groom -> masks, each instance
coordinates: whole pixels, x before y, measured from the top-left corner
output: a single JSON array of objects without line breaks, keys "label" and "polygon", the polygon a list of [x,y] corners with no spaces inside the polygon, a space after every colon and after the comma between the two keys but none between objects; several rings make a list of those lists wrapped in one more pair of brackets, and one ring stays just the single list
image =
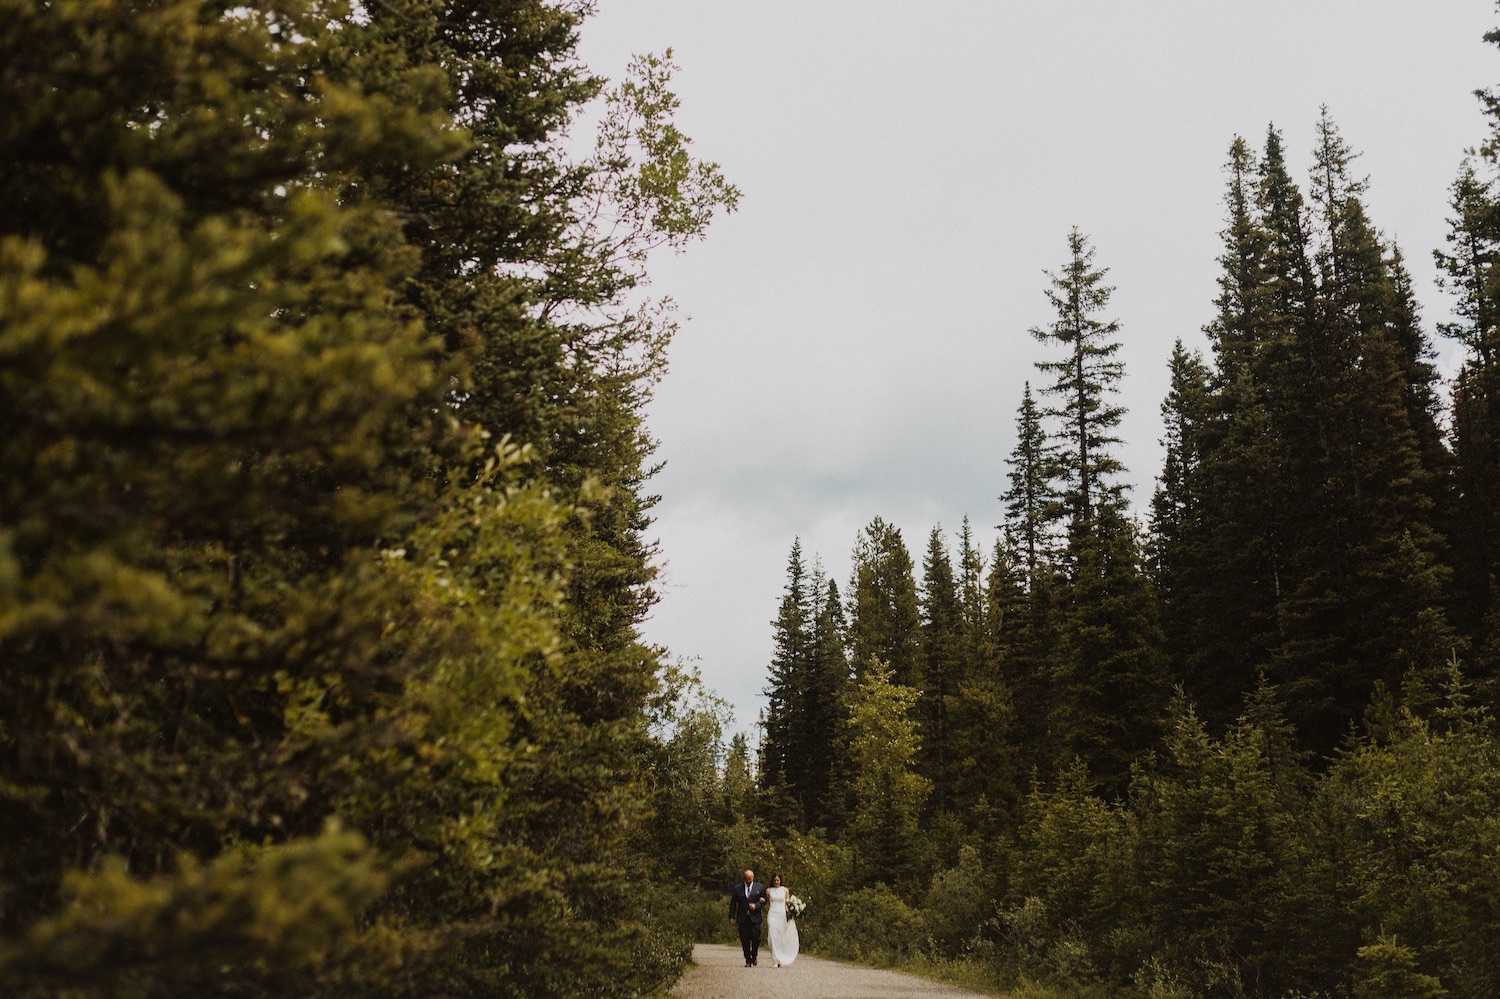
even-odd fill
[{"label": "groom", "polygon": [[732,888],[730,894],[729,918],[737,927],[745,959],[745,967],[756,966],[761,933],[762,913],[769,899],[765,886],[755,880],[754,871],[746,869],[744,873],[743,882]]}]

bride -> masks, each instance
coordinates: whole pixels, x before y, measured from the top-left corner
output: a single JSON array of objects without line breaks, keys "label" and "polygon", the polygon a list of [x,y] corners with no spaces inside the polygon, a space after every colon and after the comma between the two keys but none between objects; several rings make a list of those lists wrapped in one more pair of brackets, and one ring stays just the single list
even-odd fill
[{"label": "bride", "polygon": [[789,917],[787,901],[791,893],[783,883],[779,874],[773,874],[767,893],[770,903],[768,914],[768,935],[773,957],[778,967],[791,964],[796,958],[799,950],[799,935],[795,920]]}]

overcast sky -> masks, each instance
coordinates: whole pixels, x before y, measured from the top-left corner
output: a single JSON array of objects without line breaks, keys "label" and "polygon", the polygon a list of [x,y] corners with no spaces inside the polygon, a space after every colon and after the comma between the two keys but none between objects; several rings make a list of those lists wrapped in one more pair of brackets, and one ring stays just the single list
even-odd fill
[{"label": "overcast sky", "polygon": [[[1126,368],[1122,456],[1143,509],[1160,465],[1161,405],[1173,341],[1201,347],[1213,307],[1227,146],[1238,133],[1260,149],[1269,123],[1282,130],[1296,177],[1305,179],[1319,106],[1326,104],[1370,179],[1370,215],[1406,252],[1429,329],[1448,312],[1430,256],[1444,238],[1448,188],[1466,149],[1483,140],[1485,125],[1472,91],[1500,82],[1500,51],[1481,40],[1500,20],[1492,0],[1013,0],[901,3],[812,0],[603,0],[583,29],[581,55],[596,73],[619,79],[631,54],[674,49],[682,128],[745,194],[738,213],[717,220],[704,243],[654,262],[654,292],[674,296],[687,320],[648,418],[667,466],[652,484],[662,495],[653,531],[663,551],[662,601],[645,625],[646,637],[693,661],[748,731],[760,710],[788,552],[796,536],[844,588],[856,533],[877,514],[900,527],[918,568],[932,527],[955,533],[967,513],[985,550],[994,542],[1021,390],[1045,350],[1025,332],[1049,319],[1044,271],[1061,267],[1071,226],[1089,235],[1116,291],[1109,312],[1121,322]],[[1437,344],[1450,369],[1453,347]]]}]

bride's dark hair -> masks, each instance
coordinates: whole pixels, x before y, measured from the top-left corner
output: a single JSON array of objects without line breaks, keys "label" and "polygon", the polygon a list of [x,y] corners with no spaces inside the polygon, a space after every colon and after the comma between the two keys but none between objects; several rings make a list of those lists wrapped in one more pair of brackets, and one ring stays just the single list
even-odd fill
[{"label": "bride's dark hair", "polygon": [[769,884],[774,887],[777,880],[781,878],[780,872],[773,872]]}]

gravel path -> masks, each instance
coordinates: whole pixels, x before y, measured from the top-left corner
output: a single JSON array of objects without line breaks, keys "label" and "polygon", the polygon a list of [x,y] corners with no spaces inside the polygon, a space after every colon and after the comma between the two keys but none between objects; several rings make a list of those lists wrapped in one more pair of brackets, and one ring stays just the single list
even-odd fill
[{"label": "gravel path", "polygon": [[681,999],[851,999],[986,999],[980,994],[951,986],[938,984],[890,971],[862,968],[802,954],[791,966],[777,969],[764,946],[759,957],[768,963],[749,969],[743,967],[743,956],[738,945],[696,944],[693,951],[694,962],[670,994]]}]

